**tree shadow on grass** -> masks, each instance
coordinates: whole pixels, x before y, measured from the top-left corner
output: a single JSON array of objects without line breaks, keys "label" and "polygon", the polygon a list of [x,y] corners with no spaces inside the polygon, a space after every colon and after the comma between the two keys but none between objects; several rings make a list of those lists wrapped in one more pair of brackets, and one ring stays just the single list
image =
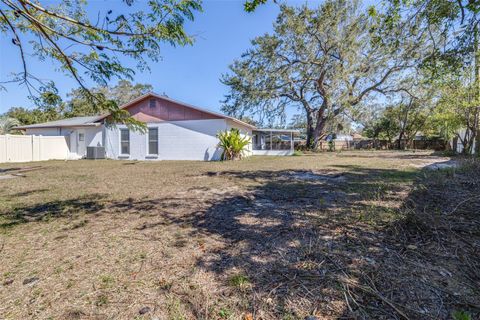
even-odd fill
[{"label": "tree shadow on grass", "polygon": [[[237,307],[258,317],[264,319],[299,318],[313,314],[324,317],[365,318],[395,318],[398,313],[390,301],[382,298],[383,291],[368,291],[375,287],[374,273],[381,268],[388,269],[390,277],[396,274],[383,263],[386,256],[403,249],[385,241],[384,228],[398,218],[398,213],[384,202],[398,200],[394,195],[406,188],[395,181],[389,184],[384,176],[400,176],[402,182],[408,178],[395,170],[365,169],[356,167],[345,173],[341,171],[329,170],[310,171],[302,170],[276,171],[228,171],[207,173],[206,177],[224,177],[244,185],[244,192],[227,192],[220,197],[204,200],[201,207],[194,196],[143,201],[129,204],[129,208],[135,208],[141,211],[160,207],[165,209],[158,221],[142,225],[137,229],[141,232],[150,232],[163,225],[176,224],[193,228],[191,237],[205,236],[221,240],[223,245],[205,253],[196,263],[199,268],[215,273],[228,287],[236,277],[245,276],[249,283],[249,291],[245,292],[237,288],[231,288],[233,294],[243,295],[247,302]],[[183,216],[174,210],[178,208],[185,208]],[[354,296],[358,290],[362,291],[358,297]],[[411,172],[409,178],[416,174]]]},{"label": "tree shadow on grass", "polygon": [[[64,200],[58,200],[27,206],[21,206],[7,212],[0,213],[0,229],[7,228],[26,223],[31,222],[64,217],[72,217],[84,214],[95,213],[103,209],[105,205],[102,201],[103,196],[97,194],[89,196]],[[17,194],[14,196],[23,196],[30,195],[33,191]]]},{"label": "tree shadow on grass", "polygon": [[[478,315],[478,295],[473,284],[462,288],[461,284],[477,277],[459,267],[459,261],[450,262],[443,254],[429,252],[427,247],[419,249],[420,244],[415,237],[400,237],[399,232],[403,234],[424,232],[428,243],[433,240],[426,230],[434,234],[429,225],[419,220],[412,223],[412,212],[408,211],[411,202],[418,198],[424,186],[416,177],[419,171],[409,171],[337,166],[348,173],[300,171],[232,171],[208,174],[243,180],[255,180],[245,195],[232,195],[211,203],[201,214],[192,215],[184,222],[193,226],[196,232],[223,238],[225,246],[199,259],[198,266],[215,273],[226,282],[238,273],[245,274],[251,281],[248,311],[260,318],[303,317],[311,313],[323,317],[374,319],[447,319],[455,309],[465,309]],[[442,275],[451,275],[451,283],[446,283]],[[475,256],[471,250],[469,257],[475,261]]]},{"label": "tree shadow on grass", "polygon": [[[223,299],[237,301],[236,309],[260,319],[296,319],[311,315],[328,318],[347,319],[448,319],[453,310],[466,310],[477,316],[478,292],[474,287],[478,280],[478,233],[473,232],[479,217],[465,216],[463,222],[474,220],[466,252],[459,247],[460,240],[454,235],[457,251],[452,251],[451,240],[444,240],[445,229],[438,233],[436,221],[423,218],[416,213],[421,208],[428,210],[438,210],[433,207],[412,207],[412,203],[419,204],[431,186],[416,178],[419,171],[406,171],[391,169],[368,169],[356,166],[336,166],[342,170],[237,171],[209,172],[203,176],[207,179],[219,179],[219,183],[228,179],[230,183],[215,192],[210,188],[190,189],[175,196],[152,199],[130,199],[103,204],[102,198],[98,196],[61,201],[17,209],[19,223],[40,219],[47,214],[53,217],[62,217],[77,211],[89,213],[95,212],[132,213],[147,217],[133,230],[153,239],[167,227],[178,226],[189,233],[186,241],[194,241],[202,237],[216,240],[216,244],[202,249],[204,254],[196,258],[196,267],[214,274],[225,286],[222,290]],[[437,189],[428,195],[431,202],[443,194]],[[175,250],[192,250],[191,246],[185,246],[179,243]],[[202,318],[202,310],[193,310],[197,318]],[[243,187],[229,190],[232,183]],[[244,279],[240,285],[234,279]]]}]

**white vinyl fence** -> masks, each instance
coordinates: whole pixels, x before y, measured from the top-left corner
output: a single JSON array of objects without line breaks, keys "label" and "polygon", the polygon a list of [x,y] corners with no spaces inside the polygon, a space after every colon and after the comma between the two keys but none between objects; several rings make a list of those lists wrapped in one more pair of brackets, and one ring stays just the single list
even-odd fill
[{"label": "white vinyl fence", "polygon": [[5,162],[20,162],[39,161],[55,159],[68,159],[69,153],[69,148],[67,142],[66,137],[62,136],[44,136],[22,135],[0,135],[0,163]]}]

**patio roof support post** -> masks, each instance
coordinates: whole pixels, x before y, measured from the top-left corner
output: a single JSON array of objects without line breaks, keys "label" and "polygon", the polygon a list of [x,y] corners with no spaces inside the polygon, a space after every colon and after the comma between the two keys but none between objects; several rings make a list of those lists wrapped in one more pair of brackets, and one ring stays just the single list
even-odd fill
[{"label": "patio roof support post", "polygon": [[294,143],[293,136],[293,132],[291,132],[290,135],[291,141],[290,139],[291,148],[290,148],[293,153],[294,149]]},{"label": "patio roof support post", "polygon": [[270,150],[274,149],[273,148],[272,145],[273,141],[272,136],[272,131],[270,131]]}]

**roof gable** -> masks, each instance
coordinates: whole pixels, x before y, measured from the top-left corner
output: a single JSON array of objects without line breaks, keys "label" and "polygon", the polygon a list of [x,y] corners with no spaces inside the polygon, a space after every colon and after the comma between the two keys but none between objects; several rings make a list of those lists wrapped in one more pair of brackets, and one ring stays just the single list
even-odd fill
[{"label": "roof gable", "polygon": [[[137,120],[144,122],[178,121],[185,120],[220,119],[225,119],[230,120],[237,124],[252,129],[256,127],[232,117],[204,109],[160,95],[153,93],[147,93],[121,106],[120,109],[125,109],[129,111],[132,116]],[[99,125],[106,118],[111,114],[104,114],[106,115],[83,117],[77,117],[37,124],[17,127],[17,129],[46,128],[60,127],[91,126]],[[155,107],[151,108],[149,102],[150,99],[155,99],[156,103]]]},{"label": "roof gable", "polygon": [[199,110],[190,106],[186,106],[182,104],[153,96],[150,96],[123,109],[128,110],[131,116],[135,119],[144,122],[178,121],[187,120],[218,119],[222,119],[223,117]]},{"label": "roof gable", "polygon": [[[127,109],[135,119],[145,122],[176,121],[183,120],[217,119],[226,119],[231,120],[236,123],[249,128],[254,128],[256,127],[232,117],[201,108],[176,100],[150,92],[139,97],[120,107],[120,109]],[[157,103],[156,110],[150,110],[149,101],[151,99],[156,99]],[[100,121],[109,116],[108,113],[96,121]]]}]

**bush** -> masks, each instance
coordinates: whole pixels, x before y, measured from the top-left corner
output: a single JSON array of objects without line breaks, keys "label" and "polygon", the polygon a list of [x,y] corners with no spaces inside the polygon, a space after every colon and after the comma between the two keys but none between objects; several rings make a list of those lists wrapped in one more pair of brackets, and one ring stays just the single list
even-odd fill
[{"label": "bush", "polygon": [[238,129],[233,128],[229,130],[231,131],[225,130],[227,131],[222,131],[217,134],[217,138],[220,140],[219,145],[223,150],[221,158],[223,160],[234,160],[241,159],[246,148],[250,142],[250,137],[243,137]]}]

